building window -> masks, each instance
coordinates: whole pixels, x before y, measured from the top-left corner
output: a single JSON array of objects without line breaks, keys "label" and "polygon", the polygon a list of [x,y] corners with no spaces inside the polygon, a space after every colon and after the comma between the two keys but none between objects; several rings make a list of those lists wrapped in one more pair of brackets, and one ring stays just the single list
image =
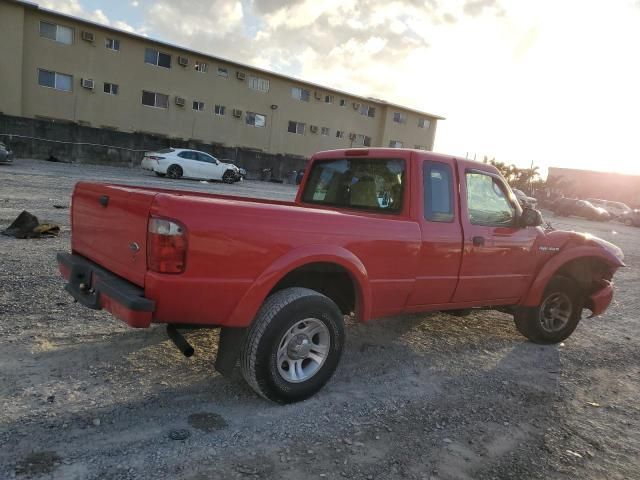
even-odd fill
[{"label": "building window", "polygon": [[329,103],[329,104],[333,103],[334,99],[334,96],[332,95],[325,95],[324,100],[325,103]]},{"label": "building window", "polygon": [[389,143],[389,147],[394,148],[402,148],[403,146],[403,142],[401,141],[395,140],[391,140]]},{"label": "building window", "polygon": [[262,92],[268,92],[270,87],[270,81],[266,79],[254,76],[248,76],[248,84],[249,88]]},{"label": "building window", "polygon": [[327,127],[322,127],[321,130],[321,135],[325,136],[329,136],[330,132],[330,129]]},{"label": "building window", "polygon": [[367,106],[362,104],[359,108],[359,113],[364,116],[367,116],[372,118],[375,117],[375,111],[376,111],[375,107]]},{"label": "building window", "polygon": [[73,34],[74,32],[72,28],[67,27],[42,21],[40,21],[40,36],[61,43],[69,45],[73,43]]},{"label": "building window", "polygon": [[355,134],[355,138],[353,141],[353,145],[360,146],[367,146],[367,147],[371,146],[371,137],[361,134],[357,134],[356,136]]},{"label": "building window", "polygon": [[421,128],[425,129],[429,129],[431,121],[425,118],[420,118],[418,121],[418,127]]},{"label": "building window", "polygon": [[208,64],[205,62],[199,61],[195,61],[194,68],[195,70],[199,72],[206,73],[208,69]]},{"label": "building window", "polygon": [[265,127],[266,121],[266,116],[264,115],[252,112],[246,112],[245,118],[246,120],[246,124],[251,126],[258,127]]},{"label": "building window", "polygon": [[291,90],[292,97],[297,100],[308,102],[309,102],[310,98],[310,92],[309,90],[297,87],[293,87]]},{"label": "building window", "polygon": [[229,74],[228,69],[220,67],[218,67],[217,70],[217,75],[226,78],[228,78]]},{"label": "building window", "polygon": [[110,50],[116,51],[120,52],[120,40],[116,39],[106,38],[105,41],[105,47]]},{"label": "building window", "polygon": [[72,91],[73,77],[69,75],[59,73],[42,69],[38,69],[38,82],[40,86],[52,88],[59,90],[68,92]]},{"label": "building window", "polygon": [[304,123],[293,121],[289,121],[288,124],[288,132],[297,134],[304,135],[305,131],[306,124]]},{"label": "building window", "polygon": [[344,138],[344,131],[338,130],[336,132],[336,138],[340,138],[340,139]]},{"label": "building window", "polygon": [[220,116],[224,116],[225,114],[225,106],[221,105],[215,105],[214,110],[214,114]]},{"label": "building window", "polygon": [[168,108],[169,96],[164,94],[147,91],[142,90],[142,104],[148,106],[159,108]]},{"label": "building window", "polygon": [[393,119],[394,122],[396,123],[405,124],[407,120],[407,117],[405,113],[399,112],[394,112]]},{"label": "building window", "polygon": [[117,95],[119,90],[119,86],[117,84],[105,82],[104,85],[103,89],[104,93],[112,95]]},{"label": "building window", "polygon": [[205,109],[205,103],[203,102],[197,101],[193,101],[193,110],[200,111],[204,111]]},{"label": "building window", "polygon": [[341,107],[345,107],[347,105],[347,101],[344,99],[340,99],[339,104]]},{"label": "building window", "polygon": [[145,55],[144,59],[145,63],[162,67],[167,68],[171,68],[171,55],[159,51],[155,49],[149,48],[145,48]]}]

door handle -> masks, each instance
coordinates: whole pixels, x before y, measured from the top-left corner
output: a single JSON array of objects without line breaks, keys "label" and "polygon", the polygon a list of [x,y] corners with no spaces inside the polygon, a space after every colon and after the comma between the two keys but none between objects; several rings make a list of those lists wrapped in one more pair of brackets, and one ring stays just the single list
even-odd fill
[{"label": "door handle", "polygon": [[485,245],[485,241],[484,237],[480,236],[474,236],[472,239],[473,246],[480,247]]}]

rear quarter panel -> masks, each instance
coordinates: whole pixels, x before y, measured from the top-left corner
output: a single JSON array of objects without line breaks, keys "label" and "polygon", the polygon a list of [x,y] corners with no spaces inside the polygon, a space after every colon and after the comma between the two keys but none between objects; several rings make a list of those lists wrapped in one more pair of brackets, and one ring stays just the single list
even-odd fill
[{"label": "rear quarter panel", "polygon": [[[146,295],[158,302],[154,321],[163,322],[242,326],[248,325],[271,287],[289,271],[304,262],[324,259],[355,263],[350,255],[359,260],[366,272],[359,280],[364,282],[372,300],[364,319],[401,312],[413,287],[420,244],[419,225],[405,217],[312,208],[283,204],[160,194],[151,209],[153,215],[178,219],[187,229],[189,246],[185,273],[178,277],[148,272],[145,285]],[[235,315],[236,308],[243,313]],[[274,272],[272,265],[278,265]]]}]

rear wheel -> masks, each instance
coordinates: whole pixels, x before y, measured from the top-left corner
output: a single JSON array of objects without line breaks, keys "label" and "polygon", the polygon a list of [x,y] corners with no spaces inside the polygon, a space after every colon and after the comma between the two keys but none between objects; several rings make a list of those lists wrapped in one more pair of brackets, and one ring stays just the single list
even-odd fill
[{"label": "rear wheel", "polygon": [[333,374],[341,356],[344,342],[344,329],[343,316],[336,304],[329,298],[313,290],[298,287],[285,289],[275,293],[266,300],[249,330],[241,355],[241,364],[243,376],[251,387],[264,398],[281,403],[289,403],[306,399],[320,390]]},{"label": "rear wheel", "polygon": [[176,179],[180,178],[183,174],[183,169],[178,165],[174,164],[170,166],[169,166],[167,170],[167,175],[169,178]]},{"label": "rear wheel", "polygon": [[533,342],[544,344],[560,343],[571,335],[580,321],[583,305],[583,299],[575,282],[565,276],[556,276],[551,279],[544,292],[540,305],[536,307],[522,307],[516,310],[514,318],[518,331]]},{"label": "rear wheel", "polygon": [[232,170],[229,170],[225,171],[222,177],[222,181],[225,183],[231,184],[235,182],[236,180],[236,175]]}]

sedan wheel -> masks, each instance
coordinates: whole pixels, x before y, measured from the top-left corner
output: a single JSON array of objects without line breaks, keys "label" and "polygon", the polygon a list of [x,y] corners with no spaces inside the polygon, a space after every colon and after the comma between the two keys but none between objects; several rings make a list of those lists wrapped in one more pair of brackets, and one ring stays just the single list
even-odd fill
[{"label": "sedan wheel", "polygon": [[183,176],[183,172],[182,168],[178,165],[174,164],[174,165],[169,166],[167,170],[167,174],[168,178],[177,179]]},{"label": "sedan wheel", "polygon": [[235,182],[236,176],[236,175],[232,170],[228,170],[223,174],[222,181],[225,183],[231,184]]}]

